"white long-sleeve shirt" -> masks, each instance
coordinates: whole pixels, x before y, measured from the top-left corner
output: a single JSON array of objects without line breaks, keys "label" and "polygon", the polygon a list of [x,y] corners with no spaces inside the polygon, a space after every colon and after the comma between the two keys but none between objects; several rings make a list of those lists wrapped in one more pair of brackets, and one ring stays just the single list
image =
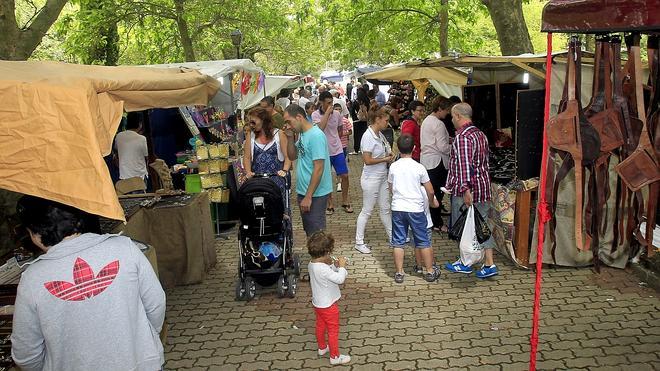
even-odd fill
[{"label": "white long-sleeve shirt", "polygon": [[442,162],[446,169],[449,167],[449,160],[451,149],[451,144],[449,140],[449,136],[445,124],[435,116],[431,114],[423,121],[420,132],[420,139],[421,149],[420,162],[428,170],[434,169]]},{"label": "white long-sleeve shirt", "polygon": [[341,298],[341,294],[339,285],[343,284],[347,276],[347,270],[344,268],[338,268],[333,265],[329,265],[325,263],[317,262],[309,262],[308,269],[312,294],[312,303],[315,308],[328,308]]}]

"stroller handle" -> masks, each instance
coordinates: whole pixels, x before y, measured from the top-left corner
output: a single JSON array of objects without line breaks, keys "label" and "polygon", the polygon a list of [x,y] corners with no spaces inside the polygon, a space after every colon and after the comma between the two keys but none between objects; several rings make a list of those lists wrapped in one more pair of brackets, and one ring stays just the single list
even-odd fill
[{"label": "stroller handle", "polygon": [[[279,177],[281,176],[277,173],[254,173],[253,177],[258,178],[266,178]],[[286,187],[288,190],[290,187],[290,171],[286,171],[286,176],[282,177],[285,181]]]}]

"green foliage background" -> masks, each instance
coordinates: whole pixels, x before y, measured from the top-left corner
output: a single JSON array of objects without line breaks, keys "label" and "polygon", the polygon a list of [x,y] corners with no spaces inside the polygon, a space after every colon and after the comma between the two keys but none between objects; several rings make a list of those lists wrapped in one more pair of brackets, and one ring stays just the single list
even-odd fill
[{"label": "green foliage background", "polygon": [[[182,0],[185,12],[176,14],[173,0],[71,0],[34,55],[32,59],[48,59],[84,63],[105,63],[96,57],[98,49],[108,46],[108,36],[99,31],[116,25],[118,55],[117,64],[152,64],[184,61],[185,57],[176,20],[179,15],[189,27],[196,59],[207,60],[235,58],[235,51],[228,36],[237,27],[244,33],[243,53],[272,74],[297,73],[317,73],[325,69],[349,69],[361,64],[385,64],[432,57],[440,51],[438,14],[441,1],[413,0]],[[479,0],[448,0],[448,47],[451,52],[466,54],[498,55],[500,50],[496,32],[486,9]],[[546,35],[540,32],[541,11],[546,1],[525,0],[523,8],[535,52],[545,51]],[[35,7],[42,5],[44,0],[16,0],[19,20],[27,22]],[[563,45],[563,40],[559,37],[555,41],[558,48]],[[94,1],[92,10],[86,1]]]}]

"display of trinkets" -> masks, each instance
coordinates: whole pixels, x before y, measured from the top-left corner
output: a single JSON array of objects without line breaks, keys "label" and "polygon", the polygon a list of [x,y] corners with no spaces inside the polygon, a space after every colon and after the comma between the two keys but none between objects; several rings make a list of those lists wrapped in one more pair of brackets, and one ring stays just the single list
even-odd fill
[{"label": "display of trinkets", "polygon": [[489,159],[490,175],[493,182],[500,184],[505,185],[515,178],[515,172],[516,168],[515,163],[515,152],[513,148],[491,148]]},{"label": "display of trinkets", "polygon": [[201,175],[201,184],[203,189],[215,188],[220,187],[224,187],[227,185],[226,180],[226,173],[218,173],[216,174],[209,174]]},{"label": "display of trinkets", "polygon": [[210,200],[211,202],[220,203],[229,203],[230,191],[229,189],[225,188],[215,188],[213,189],[209,189],[208,191],[210,196]]}]

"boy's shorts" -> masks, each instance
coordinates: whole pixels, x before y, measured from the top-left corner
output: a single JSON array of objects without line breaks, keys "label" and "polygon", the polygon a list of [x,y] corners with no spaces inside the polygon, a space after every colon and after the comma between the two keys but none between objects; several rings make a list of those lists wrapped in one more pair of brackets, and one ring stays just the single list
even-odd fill
[{"label": "boy's shorts", "polygon": [[412,230],[414,246],[417,248],[427,248],[431,246],[431,241],[427,226],[427,218],[425,212],[414,213],[398,211],[392,211],[392,247],[399,248],[405,248],[409,228]]},{"label": "boy's shorts", "polygon": [[334,156],[330,156],[330,161],[334,169],[337,176],[345,175],[349,173],[348,169],[346,159],[343,153],[340,153]]}]

